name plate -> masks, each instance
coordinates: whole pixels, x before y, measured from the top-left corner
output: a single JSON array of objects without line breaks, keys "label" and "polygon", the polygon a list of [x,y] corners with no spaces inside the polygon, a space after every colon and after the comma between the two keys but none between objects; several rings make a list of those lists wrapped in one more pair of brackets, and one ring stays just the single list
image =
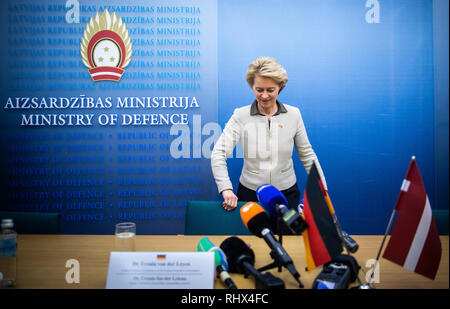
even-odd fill
[{"label": "name plate", "polygon": [[215,274],[214,257],[214,252],[111,252],[106,287],[108,289],[212,289],[214,285]]}]

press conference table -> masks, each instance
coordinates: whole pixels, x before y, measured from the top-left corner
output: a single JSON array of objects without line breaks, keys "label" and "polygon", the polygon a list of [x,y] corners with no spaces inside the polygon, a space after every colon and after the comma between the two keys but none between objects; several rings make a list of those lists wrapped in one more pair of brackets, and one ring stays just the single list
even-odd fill
[{"label": "press conference table", "polygon": [[[17,289],[59,289],[64,288],[105,289],[106,283],[110,252],[114,250],[114,235],[19,235],[18,242],[18,260]],[[448,236],[441,236],[442,250],[441,262],[435,280],[431,280],[415,273],[409,271],[385,259],[380,259],[379,283],[373,285],[378,289],[449,289],[449,241]],[[136,240],[136,251],[154,251],[158,252],[173,251],[196,251],[197,243],[204,236],[164,235],[137,235]],[[300,278],[306,288],[311,288],[314,280],[321,270],[321,266],[310,272],[305,271],[305,255],[303,241],[300,236],[283,236],[283,245],[286,250],[293,260],[295,265],[301,276]],[[354,255],[361,267],[359,278],[365,284],[365,273],[373,266],[370,260],[375,258],[382,240],[382,236],[353,236],[359,245],[359,250]],[[255,267],[258,268],[271,263],[270,250],[263,239],[252,236],[238,236],[251,246],[255,253]],[[80,267],[80,283],[66,283],[66,274],[69,270],[66,266],[66,260],[75,259],[79,261]],[[296,281],[285,268],[280,273],[276,268],[268,271],[285,281],[286,288],[291,289],[298,288]],[[231,274],[233,280],[240,289],[254,289],[254,281],[251,277],[247,278],[240,274]],[[229,236],[208,236],[214,244],[218,245]],[[226,288],[221,281],[215,280],[215,289],[221,289]]]}]

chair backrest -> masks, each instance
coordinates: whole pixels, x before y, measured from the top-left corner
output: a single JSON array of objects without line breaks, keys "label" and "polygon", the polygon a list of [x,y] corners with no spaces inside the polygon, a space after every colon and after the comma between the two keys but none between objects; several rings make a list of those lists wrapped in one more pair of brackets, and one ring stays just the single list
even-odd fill
[{"label": "chair backrest", "polygon": [[60,213],[36,212],[20,212],[4,211],[0,211],[0,219],[13,219],[14,225],[14,230],[19,234],[60,234]]},{"label": "chair backrest", "polygon": [[252,235],[250,233],[242,222],[239,210],[241,206],[245,204],[245,202],[238,202],[238,206],[232,211],[226,211],[222,206],[220,201],[188,201],[187,206],[185,220],[185,235]]},{"label": "chair backrest", "polygon": [[438,230],[439,235],[449,235],[449,209],[445,210],[437,209],[432,211],[434,219],[435,222]]}]

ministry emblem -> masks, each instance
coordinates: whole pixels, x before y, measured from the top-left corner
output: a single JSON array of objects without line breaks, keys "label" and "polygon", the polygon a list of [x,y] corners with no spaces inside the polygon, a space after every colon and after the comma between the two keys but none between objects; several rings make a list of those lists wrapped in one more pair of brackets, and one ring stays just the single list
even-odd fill
[{"label": "ministry emblem", "polygon": [[114,11],[111,15],[106,8],[101,15],[97,12],[95,18],[91,18],[85,29],[80,46],[80,51],[83,63],[88,69],[93,81],[101,81],[106,80],[119,81],[124,72],[123,68],[127,66],[130,62],[132,53],[132,44],[126,26],[116,15]]}]

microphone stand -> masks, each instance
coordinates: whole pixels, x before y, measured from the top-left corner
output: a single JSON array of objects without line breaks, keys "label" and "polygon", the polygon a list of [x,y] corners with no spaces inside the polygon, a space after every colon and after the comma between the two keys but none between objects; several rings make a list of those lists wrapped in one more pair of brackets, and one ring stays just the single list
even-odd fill
[{"label": "microphone stand", "polygon": [[[258,269],[257,270],[261,272],[272,269],[278,267],[278,272],[281,272],[282,270],[282,266],[280,262],[275,259],[273,252],[272,250],[270,254],[274,260],[273,262],[269,264]],[[278,216],[277,217],[276,226],[276,230],[278,237],[278,241],[282,246],[282,234],[283,236],[282,227],[282,218]]]},{"label": "microphone stand", "polygon": [[252,266],[254,265],[252,264],[247,261],[243,260],[242,264],[245,270],[244,273],[244,277],[247,278],[251,275],[255,278],[255,285],[257,289],[259,285],[263,288],[272,289],[283,289],[285,288],[284,281],[279,278],[274,276],[268,272],[264,274],[263,274]]},{"label": "microphone stand", "polygon": [[[261,272],[272,269],[273,268],[278,268],[278,272],[282,272],[283,263],[277,257],[276,251],[273,251],[276,249],[272,249],[270,253],[270,256],[275,260],[271,263],[258,269],[257,269],[260,273]],[[277,240],[282,246],[282,238],[283,232],[282,228],[283,224],[282,218],[277,216],[276,227],[276,232],[278,235],[278,240]],[[296,271],[294,266],[291,264],[287,266],[286,267],[293,276],[298,283],[300,288],[303,288],[304,286],[300,279],[300,274]]]}]

